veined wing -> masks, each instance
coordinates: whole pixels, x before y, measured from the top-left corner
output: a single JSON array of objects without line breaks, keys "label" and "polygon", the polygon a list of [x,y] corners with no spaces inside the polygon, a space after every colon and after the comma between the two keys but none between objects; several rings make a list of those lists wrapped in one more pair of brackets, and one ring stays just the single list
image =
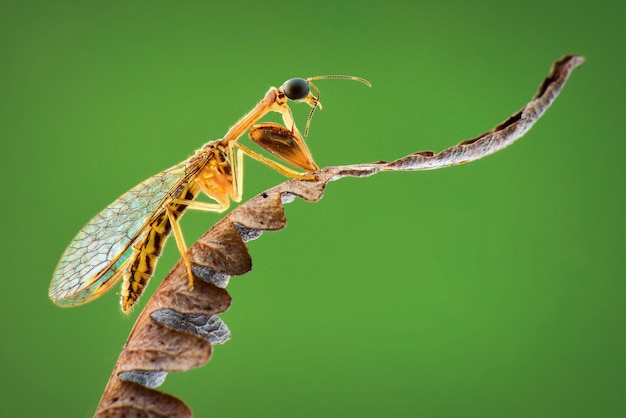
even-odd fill
[{"label": "veined wing", "polygon": [[163,207],[164,203],[172,197],[176,197],[176,192],[188,179],[185,175],[185,167],[187,162],[183,162],[152,177],[137,185],[108,206],[86,224],[78,233],[67,248],[55,270],[49,292],[50,297],[57,305],[66,305],[81,304],[101,295],[113,285],[122,275],[125,264],[134,251],[131,245],[141,234],[153,214]]}]

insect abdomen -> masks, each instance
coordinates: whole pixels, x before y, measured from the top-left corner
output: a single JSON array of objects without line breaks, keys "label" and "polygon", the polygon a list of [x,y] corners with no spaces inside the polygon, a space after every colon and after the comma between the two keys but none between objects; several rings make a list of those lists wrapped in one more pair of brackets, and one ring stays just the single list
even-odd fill
[{"label": "insect abdomen", "polygon": [[[136,249],[135,254],[127,270],[122,291],[122,311],[127,312],[140,297],[153,273],[157,262],[166,241],[171,232],[172,227],[166,211],[162,210],[157,216],[152,223],[148,226],[148,230],[143,240]],[[173,215],[176,220],[180,219],[187,207],[185,204],[170,204],[170,208]],[[181,199],[188,200],[193,200],[196,194],[187,188],[181,195]]]}]

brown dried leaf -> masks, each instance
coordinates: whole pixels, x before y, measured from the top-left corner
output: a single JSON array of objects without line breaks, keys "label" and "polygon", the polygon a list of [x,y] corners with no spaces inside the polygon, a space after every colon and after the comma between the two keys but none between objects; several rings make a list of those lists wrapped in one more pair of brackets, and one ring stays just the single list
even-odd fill
[{"label": "brown dried leaf", "polygon": [[190,248],[189,253],[197,278],[193,291],[188,290],[188,281],[183,264],[178,262],[162,283],[139,316],[116,364],[96,412],[96,417],[191,417],[191,411],[181,400],[152,389],[163,382],[168,372],[186,370],[204,365],[210,358],[213,344],[221,344],[230,338],[229,330],[217,315],[229,308],[231,298],[224,288],[231,276],[244,274],[251,270],[251,261],[245,242],[259,237],[263,231],[277,231],[287,226],[282,204],[292,201],[296,196],[312,202],[320,199],[328,182],[345,177],[365,177],[384,171],[430,170],[470,162],[496,152],[510,145],[528,131],[559,94],[571,72],[585,61],[582,57],[569,55],[554,63],[551,71],[529,104],[492,130],[480,136],[439,152],[420,151],[391,162],[380,161],[375,163],[327,167],[318,172],[318,178],[313,181],[290,180],[270,189],[241,205],[216,224]]}]

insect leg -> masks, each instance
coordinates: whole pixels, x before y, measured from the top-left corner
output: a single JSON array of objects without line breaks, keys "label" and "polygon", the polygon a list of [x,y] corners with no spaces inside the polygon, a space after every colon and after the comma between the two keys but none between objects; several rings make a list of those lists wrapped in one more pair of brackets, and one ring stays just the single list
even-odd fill
[{"label": "insect leg", "polygon": [[200,211],[220,213],[225,211],[229,206],[228,204],[216,203],[205,202],[192,200],[178,199],[172,199],[172,203],[185,205],[187,209],[199,210]]},{"label": "insect leg", "polygon": [[288,177],[297,179],[306,180],[312,180],[316,179],[316,176],[309,173],[301,173],[283,165],[260,154],[241,144],[237,142],[230,142],[229,147],[233,146],[238,148],[238,152],[240,151],[244,153],[254,159],[266,165],[284,175]]},{"label": "insect leg", "polygon": [[181,230],[180,225],[173,212],[170,205],[166,205],[166,211],[175,239],[176,244],[181,256],[187,270],[188,276],[188,286],[189,290],[193,290],[193,276],[190,262],[187,256],[187,247]]},{"label": "insect leg", "polygon": [[[166,211],[174,236],[176,244],[188,274],[188,287],[190,291],[193,290],[193,274],[190,261],[187,254],[187,248],[180,225],[172,209],[171,205],[166,205]],[[228,208],[228,203],[217,203],[201,202],[193,200],[175,199],[171,202],[185,205],[187,209],[192,209],[213,212],[222,212]]]},{"label": "insect leg", "polygon": [[234,144],[237,142],[231,141],[228,145],[228,149],[231,169],[232,173],[232,185],[231,196],[233,201],[238,202],[241,200],[243,192],[243,159],[244,153],[241,149],[235,150]]}]

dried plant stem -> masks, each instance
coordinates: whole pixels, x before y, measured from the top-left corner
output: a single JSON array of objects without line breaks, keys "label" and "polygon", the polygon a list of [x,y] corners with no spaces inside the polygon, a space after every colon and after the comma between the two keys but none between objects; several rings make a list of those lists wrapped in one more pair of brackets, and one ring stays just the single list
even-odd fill
[{"label": "dried plant stem", "polygon": [[180,260],[172,269],[139,316],[122,351],[108,383],[96,412],[96,417],[191,417],[191,411],[183,401],[153,389],[162,383],[168,372],[181,371],[204,365],[210,358],[213,344],[224,343],[230,336],[228,329],[217,315],[229,308],[231,298],[224,288],[230,277],[247,273],[252,266],[245,242],[259,237],[263,231],[277,231],[287,226],[282,204],[297,197],[313,202],[320,199],[328,182],[346,177],[365,177],[384,171],[407,171],[436,169],[473,161],[496,152],[510,145],[528,131],[559,94],[572,71],[583,63],[583,57],[569,55],[554,63],[551,71],[530,103],[491,131],[435,154],[429,151],[417,152],[391,162],[380,161],[375,163],[327,167],[318,172],[317,180],[311,181],[290,180],[270,189],[241,205],[217,223],[189,249],[190,260],[194,263],[194,273],[200,280],[195,280],[195,288],[189,292],[186,271]]}]

